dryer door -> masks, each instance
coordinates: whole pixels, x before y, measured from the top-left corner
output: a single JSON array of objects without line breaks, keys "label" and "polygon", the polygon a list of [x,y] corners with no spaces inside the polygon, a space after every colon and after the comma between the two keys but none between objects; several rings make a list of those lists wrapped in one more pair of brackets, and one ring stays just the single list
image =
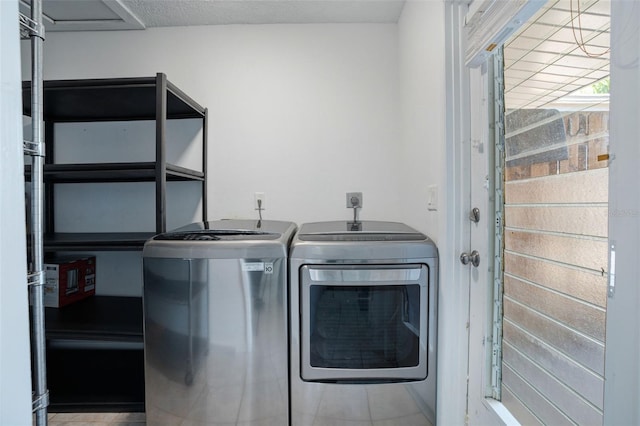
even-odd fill
[{"label": "dryer door", "polygon": [[326,266],[306,265],[301,268],[301,378],[306,381],[368,381],[424,380],[427,376],[428,302],[428,266],[423,264],[398,265],[344,265]]}]

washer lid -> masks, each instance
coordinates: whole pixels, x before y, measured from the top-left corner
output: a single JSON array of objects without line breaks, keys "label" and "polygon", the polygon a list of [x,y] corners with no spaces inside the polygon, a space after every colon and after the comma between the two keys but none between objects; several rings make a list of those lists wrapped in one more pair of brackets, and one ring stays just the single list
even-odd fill
[{"label": "washer lid", "polygon": [[154,238],[157,240],[185,241],[210,241],[225,240],[229,241],[234,240],[269,240],[279,238],[280,234],[267,232],[244,230],[222,230],[215,229],[211,230],[198,230],[179,232],[171,232],[159,235]]},{"label": "washer lid", "polygon": [[226,241],[243,240],[241,241],[262,240],[276,240],[287,230],[290,224],[288,222],[272,221],[236,220],[220,220],[216,221],[211,221],[194,223],[157,236],[153,239],[158,240],[181,241],[216,241],[221,240]]},{"label": "washer lid", "polygon": [[222,220],[216,221],[194,223],[154,237],[146,242],[143,251],[143,258],[178,258],[193,259],[197,258],[216,259],[245,259],[286,258],[289,244],[296,230],[296,226],[293,222],[272,221],[237,220]]},{"label": "washer lid", "polygon": [[319,222],[302,224],[298,234],[298,239],[302,241],[414,241],[424,240],[428,237],[405,224],[396,222],[372,221],[346,222],[344,221],[333,221],[329,222]]}]

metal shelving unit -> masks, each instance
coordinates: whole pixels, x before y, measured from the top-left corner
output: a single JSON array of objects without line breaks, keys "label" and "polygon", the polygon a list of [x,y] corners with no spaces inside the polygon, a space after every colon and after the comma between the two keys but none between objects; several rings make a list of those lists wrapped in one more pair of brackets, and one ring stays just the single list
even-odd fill
[{"label": "metal shelving unit", "polygon": [[43,217],[44,193],[43,179],[45,154],[43,108],[43,53],[44,31],[41,0],[31,0],[31,17],[20,14],[20,36],[31,40],[31,76],[30,89],[33,94],[30,98],[32,141],[24,141],[24,152],[31,157],[30,196],[31,194],[29,225],[31,237],[29,270],[27,280],[30,290],[30,297],[32,305],[31,329],[33,381],[32,399],[36,425],[41,426],[47,424],[47,408],[49,404],[49,397],[46,380],[46,351],[43,292],[44,280]]},{"label": "metal shelving unit", "polygon": [[[44,33],[42,0],[32,0],[30,17],[20,14],[20,38],[31,40],[31,81],[23,82],[23,115],[31,117],[32,140],[23,142],[25,155],[31,156],[31,164],[25,166],[25,176],[28,182],[30,195],[29,239],[28,246],[29,269],[27,280],[30,289],[33,393],[33,409],[36,426],[47,425],[47,415],[50,399],[47,387],[47,356],[63,363],[68,362],[67,354],[74,347],[59,347],[61,342],[77,342],[88,345],[127,348],[125,365],[115,366],[130,376],[140,376],[137,366],[142,367],[142,307],[140,298],[124,297],[93,297],[64,309],[44,308],[44,252],[93,250],[98,251],[141,251],[146,240],[158,233],[166,232],[166,182],[171,181],[194,181],[202,184],[202,219],[207,220],[207,184],[206,180],[207,138],[207,110],[167,80],[164,74],[158,73],[155,77],[77,80],[43,81],[43,51]],[[98,183],[102,182],[155,182],[156,207],[155,232],[85,233],[55,233],[54,185],[69,183]],[[79,164],[54,164],[54,123],[72,122],[128,121],[134,120],[156,120],[155,162]],[[202,171],[185,168],[166,162],[166,123],[168,119],[202,118]],[[92,396],[89,405],[111,408],[125,406],[134,410],[143,408],[145,402],[109,400],[110,396],[101,389],[87,389],[75,379],[64,376],[61,381],[80,386]],[[101,358],[102,364],[110,364],[109,351],[98,351],[93,354]],[[48,354],[47,344],[58,349],[61,354]],[[55,382],[60,372],[55,369],[49,373]],[[102,378],[108,380],[109,374],[118,372],[106,369]],[[68,405],[64,394],[62,407],[73,407],[73,401]],[[139,385],[137,392],[144,392],[143,380]],[[61,393],[69,391],[66,385]]]},{"label": "metal shelving unit", "polygon": [[[49,207],[53,206],[54,184],[65,183],[129,182],[156,182],[156,233],[166,232],[166,181],[202,181],[203,221],[207,219],[207,184],[206,180],[207,136],[207,109],[201,106],[168,80],[165,74],[159,73],[154,77],[44,81],[43,85],[44,95],[44,118],[47,127],[46,136],[47,163],[44,167],[44,177],[47,187],[45,203]],[[156,131],[155,162],[99,163],[95,164],[55,164],[53,128],[55,123],[78,122],[135,121],[156,120]],[[172,119],[184,119],[194,118],[203,119],[202,161],[202,172],[166,162],[166,121]],[[55,232],[53,209],[47,208],[45,248],[49,249],[47,242],[57,240],[51,234]],[[32,89],[29,82],[23,82],[23,115],[32,115],[31,97]]]},{"label": "metal shelving unit", "polygon": [[[41,114],[43,120],[46,160],[40,171],[33,164],[25,167],[25,175],[35,180],[39,172],[44,183],[44,210],[41,245],[47,253],[89,251],[140,251],[147,240],[156,234],[166,232],[166,182],[185,181],[200,183],[202,191],[202,220],[207,220],[207,110],[171,83],[164,74],[159,73],[154,77],[44,81],[40,84],[45,99],[38,110],[32,102],[39,95],[30,82],[23,82],[23,115],[35,118],[35,114]],[[101,411],[144,411],[142,305],[140,297],[94,296],[61,309],[44,308],[46,321],[47,361],[57,367],[49,370],[50,408],[56,411],[96,410]],[[155,232],[56,232],[54,212],[56,186],[72,183],[108,183],[113,182],[153,182],[155,195]],[[140,162],[56,164],[54,130],[57,123],[124,122],[123,121],[155,121],[155,161]],[[168,163],[166,158],[167,120],[202,119],[202,156],[201,171]],[[92,373],[64,375],[61,371],[74,371],[81,364]],[[124,374],[132,391],[121,391]],[[120,369],[112,370],[117,363]],[[91,366],[100,365],[100,370]]]}]

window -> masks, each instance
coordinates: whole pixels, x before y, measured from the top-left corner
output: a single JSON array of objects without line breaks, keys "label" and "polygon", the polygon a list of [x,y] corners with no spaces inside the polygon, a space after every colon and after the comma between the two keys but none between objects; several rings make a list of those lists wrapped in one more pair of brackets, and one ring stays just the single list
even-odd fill
[{"label": "window", "polygon": [[609,3],[605,1],[554,0],[547,3],[504,47],[505,124],[504,247],[503,259],[504,281],[503,303],[502,380],[501,397],[504,404],[522,424],[601,424],[603,407],[606,298],[607,285],[608,163],[608,94],[609,60]]}]

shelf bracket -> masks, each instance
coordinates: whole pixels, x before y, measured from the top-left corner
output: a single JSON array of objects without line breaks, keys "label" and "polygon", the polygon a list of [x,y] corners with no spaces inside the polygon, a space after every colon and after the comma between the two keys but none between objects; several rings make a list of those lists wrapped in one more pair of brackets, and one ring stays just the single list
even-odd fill
[{"label": "shelf bracket", "polygon": [[23,145],[24,153],[27,155],[45,157],[45,148],[44,143],[40,143],[31,141],[24,140]]},{"label": "shelf bracket", "polygon": [[49,392],[47,389],[43,394],[37,395],[33,394],[32,399],[32,412],[35,412],[39,410],[44,409],[49,406]]},{"label": "shelf bracket", "polygon": [[27,39],[34,36],[40,38],[44,41],[44,26],[40,23],[38,23],[22,13],[20,13],[19,16],[20,31],[20,35],[21,39]]},{"label": "shelf bracket", "polygon": [[45,275],[44,271],[36,271],[38,272],[33,272],[28,274],[27,277],[27,282],[28,286],[40,286],[45,284]]}]

